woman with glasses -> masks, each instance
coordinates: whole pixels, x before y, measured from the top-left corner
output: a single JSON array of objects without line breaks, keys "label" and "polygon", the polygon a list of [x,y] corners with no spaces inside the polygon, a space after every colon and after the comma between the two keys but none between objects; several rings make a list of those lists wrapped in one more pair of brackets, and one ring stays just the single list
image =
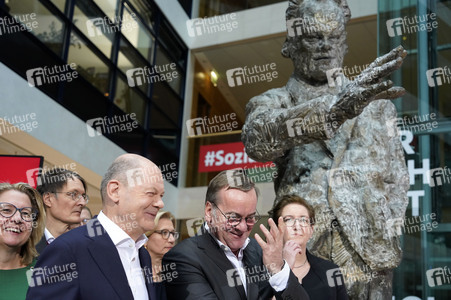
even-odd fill
[{"label": "woman with glasses", "polygon": [[322,259],[311,254],[307,249],[307,243],[313,234],[315,214],[313,207],[307,203],[305,199],[295,195],[288,195],[282,197],[273,208],[273,220],[277,221],[281,216],[286,226],[284,237],[284,243],[283,256],[286,261],[310,297],[310,299],[321,300],[330,300],[335,299],[340,300],[348,298],[343,276],[338,271],[338,266],[329,261]]},{"label": "woman with glasses", "polygon": [[4,183],[0,183],[0,294],[2,299],[25,299],[28,287],[28,283],[26,273],[35,263],[35,259],[38,255],[35,246],[39,241],[44,231],[44,226],[45,212],[43,206],[42,199],[39,193],[26,183],[18,183],[14,184]]},{"label": "woman with glasses", "polygon": [[146,233],[148,240],[145,246],[149,253],[151,257],[152,263],[152,273],[154,282],[161,282],[163,278],[162,279],[162,274],[167,270],[162,270],[161,262],[163,257],[175,244],[175,241],[179,238],[179,233],[175,231],[175,217],[169,212],[159,211],[155,218],[155,229]]}]

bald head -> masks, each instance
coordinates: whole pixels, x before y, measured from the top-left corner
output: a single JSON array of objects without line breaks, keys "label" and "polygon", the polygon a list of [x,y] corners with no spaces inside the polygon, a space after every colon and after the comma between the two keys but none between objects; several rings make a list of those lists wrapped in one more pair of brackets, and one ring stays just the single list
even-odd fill
[{"label": "bald head", "polygon": [[162,177],[160,169],[150,160],[142,156],[134,154],[123,154],[115,159],[111,166],[108,169],[101,182],[101,190],[102,202],[104,203],[107,196],[106,189],[109,181],[116,180],[127,186],[133,186],[138,185],[147,180],[159,181]]}]

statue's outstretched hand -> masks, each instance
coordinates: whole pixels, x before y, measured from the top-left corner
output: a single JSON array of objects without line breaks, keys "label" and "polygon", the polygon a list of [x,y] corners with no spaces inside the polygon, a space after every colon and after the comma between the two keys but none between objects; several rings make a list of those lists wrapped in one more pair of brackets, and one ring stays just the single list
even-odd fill
[{"label": "statue's outstretched hand", "polygon": [[339,98],[335,105],[331,108],[331,112],[345,119],[351,119],[359,115],[368,104],[375,100],[382,99],[394,99],[402,96],[405,92],[404,88],[400,87],[394,87],[393,82],[389,80],[383,81],[383,78],[389,75],[400,68],[407,53],[401,45],[391,51],[387,54],[378,58],[367,67],[360,75],[356,77],[354,81],[350,82],[338,96]]}]

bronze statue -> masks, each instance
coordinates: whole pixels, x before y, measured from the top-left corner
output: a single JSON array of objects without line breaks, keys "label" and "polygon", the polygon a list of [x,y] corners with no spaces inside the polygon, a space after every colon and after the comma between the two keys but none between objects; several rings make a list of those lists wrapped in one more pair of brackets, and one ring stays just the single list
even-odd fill
[{"label": "bronze statue", "polygon": [[377,59],[352,81],[343,76],[341,67],[347,50],[345,25],[350,18],[350,11],[346,0],[290,0],[286,15],[288,34],[281,53],[293,61],[294,72],[284,87],[270,90],[251,99],[246,108],[246,120],[242,133],[242,138],[249,156],[258,162],[273,161],[278,168],[278,176],[275,180],[275,195],[296,194],[306,199],[315,209],[317,217],[309,247],[312,253],[336,263],[342,270],[350,299],[391,299],[393,269],[399,265],[402,255],[399,238],[400,230],[394,226],[401,226],[408,202],[409,180],[402,147],[393,121],[398,116],[395,107],[390,100],[402,96],[406,91],[401,87],[394,87],[391,80],[382,80],[400,67],[407,53],[401,46]]}]

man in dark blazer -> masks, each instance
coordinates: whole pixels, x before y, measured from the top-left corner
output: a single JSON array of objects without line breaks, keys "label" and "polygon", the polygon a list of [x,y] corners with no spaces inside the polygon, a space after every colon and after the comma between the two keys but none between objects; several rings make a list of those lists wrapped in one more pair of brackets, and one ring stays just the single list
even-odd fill
[{"label": "man in dark blazer", "polygon": [[166,293],[168,299],[222,299],[227,300],[252,299],[271,299],[274,295],[278,299],[309,299],[307,294],[282,257],[284,224],[281,220],[280,227],[276,226],[271,218],[268,222],[271,228],[269,232],[263,225],[259,225],[266,238],[266,243],[256,234],[255,239],[249,239],[249,235],[253,227],[259,218],[256,208],[257,202],[257,192],[255,186],[241,170],[230,170],[219,173],[208,185],[205,207],[205,222],[199,234],[178,244],[163,257],[163,269],[167,271]]},{"label": "man in dark blazer", "polygon": [[165,290],[162,284],[152,282],[151,263],[150,256],[143,246],[147,240],[144,232],[153,229],[156,214],[164,205],[162,199],[164,188],[162,175],[158,167],[146,158],[132,154],[126,154],[117,158],[107,171],[102,181],[101,190],[103,207],[97,218],[90,221],[87,225],[76,228],[62,235],[47,247],[41,255],[34,269],[27,274],[29,288],[26,299],[66,300],[75,299],[91,300],[107,299],[128,300],[141,299],[165,299]]}]

